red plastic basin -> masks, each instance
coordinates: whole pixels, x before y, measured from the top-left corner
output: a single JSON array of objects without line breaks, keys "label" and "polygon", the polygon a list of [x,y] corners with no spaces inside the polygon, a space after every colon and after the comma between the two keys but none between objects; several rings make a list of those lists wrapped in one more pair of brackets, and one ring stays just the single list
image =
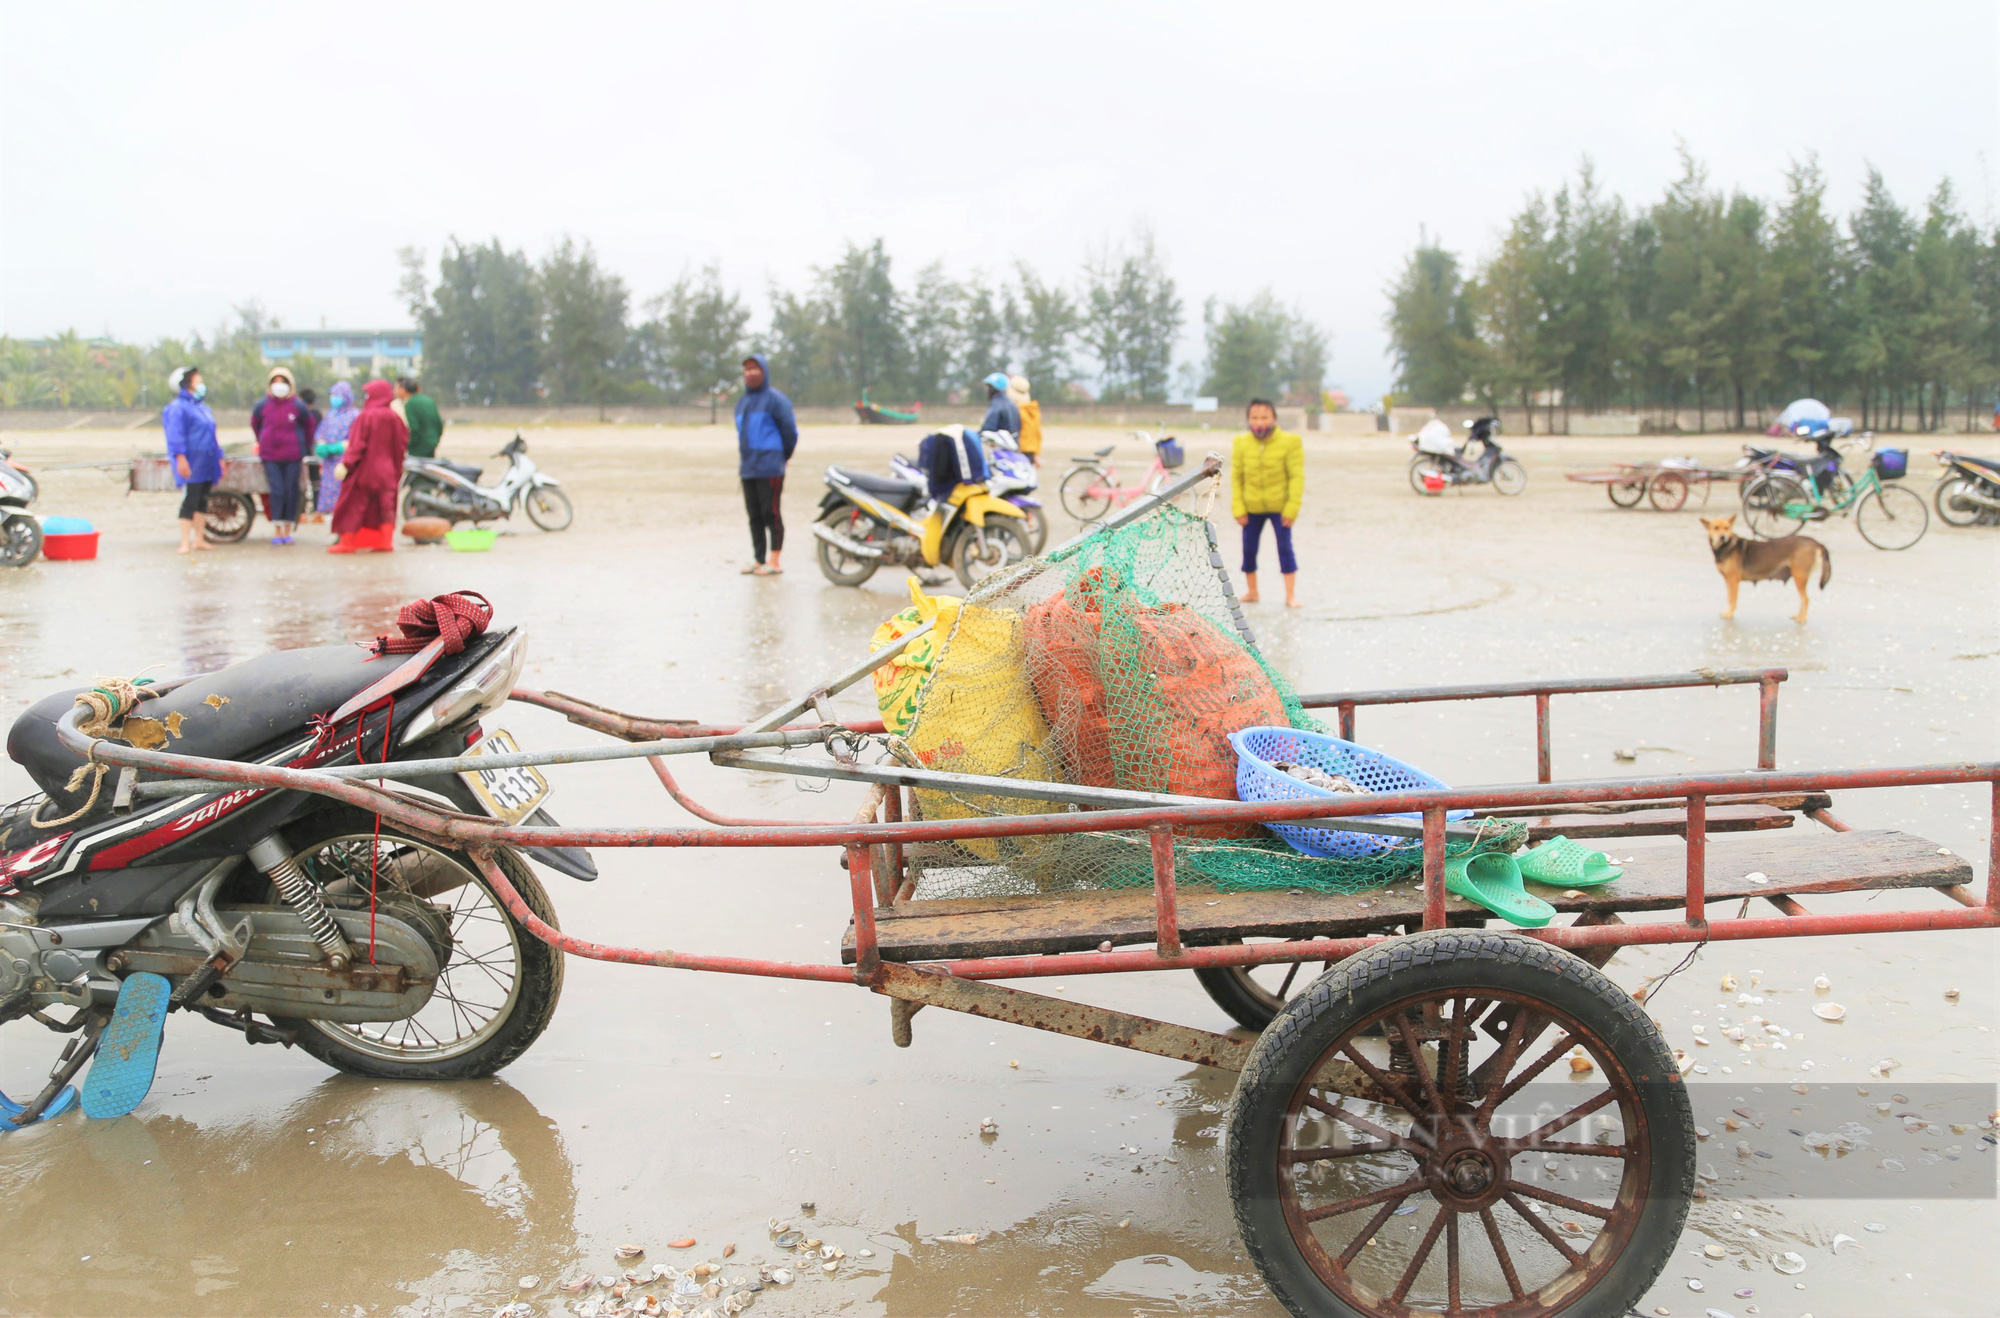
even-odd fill
[{"label": "red plastic basin", "polygon": [[97,556],[99,533],[93,531],[84,533],[45,535],[42,544],[42,556],[51,560],[94,560]]}]

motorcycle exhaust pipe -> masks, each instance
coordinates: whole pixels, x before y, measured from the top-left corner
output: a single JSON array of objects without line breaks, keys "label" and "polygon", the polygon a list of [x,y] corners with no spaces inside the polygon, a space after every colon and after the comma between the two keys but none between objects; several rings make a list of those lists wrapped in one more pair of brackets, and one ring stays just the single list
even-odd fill
[{"label": "motorcycle exhaust pipe", "polygon": [[2000,496],[1981,486],[1966,484],[1956,494],[1953,501],[1963,506],[1968,505],[1994,510],[2000,510]]},{"label": "motorcycle exhaust pipe", "polygon": [[853,556],[875,559],[882,557],[885,550],[881,547],[864,544],[833,530],[821,523],[813,523],[811,529],[816,537]]},{"label": "motorcycle exhaust pipe", "polygon": [[426,512],[449,518],[462,513],[462,509],[448,500],[441,499],[423,489],[411,489],[408,497]]}]

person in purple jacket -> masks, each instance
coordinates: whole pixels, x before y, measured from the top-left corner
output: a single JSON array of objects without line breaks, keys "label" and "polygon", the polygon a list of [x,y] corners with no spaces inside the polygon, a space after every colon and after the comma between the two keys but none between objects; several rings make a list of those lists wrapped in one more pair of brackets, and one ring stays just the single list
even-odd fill
[{"label": "person in purple jacket", "polygon": [[168,383],[177,394],[162,410],[166,447],[176,484],[184,491],[179,513],[181,528],[180,553],[211,548],[205,533],[205,513],[210,492],[222,473],[222,456],[215,419],[203,400],[207,389],[196,366],[186,366],[171,373]]},{"label": "person in purple jacket", "polygon": [[269,513],[274,529],[272,545],[291,545],[300,514],[302,465],[305,454],[311,450],[316,421],[311,410],[295,396],[295,379],[287,368],[280,366],[269,372],[267,394],[251,410],[251,427],[264,468],[269,492]]}]

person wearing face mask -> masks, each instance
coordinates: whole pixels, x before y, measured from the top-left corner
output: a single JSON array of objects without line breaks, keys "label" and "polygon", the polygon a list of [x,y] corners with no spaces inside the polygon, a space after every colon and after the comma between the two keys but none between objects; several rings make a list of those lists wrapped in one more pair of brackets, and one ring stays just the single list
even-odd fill
[{"label": "person wearing face mask", "polygon": [[197,367],[190,365],[172,372],[168,381],[176,396],[163,408],[162,417],[167,452],[177,486],[184,491],[179,513],[181,529],[179,553],[211,549],[205,533],[206,508],[213,485],[221,479],[222,454],[215,420],[204,400],[207,389]]},{"label": "person wearing face mask", "polygon": [[1249,429],[1235,436],[1231,450],[1232,513],[1242,531],[1243,603],[1260,600],[1257,577],[1258,555],[1264,525],[1271,522],[1276,541],[1287,607],[1296,607],[1296,565],[1290,532],[1301,511],[1304,481],[1304,457],[1302,436],[1278,429],[1275,406],[1266,399],[1253,399],[1245,410]]},{"label": "person wearing face mask", "polygon": [[279,366],[269,373],[266,396],[251,409],[251,428],[266,475],[274,545],[291,545],[300,514],[303,458],[310,447],[316,426],[312,411],[295,395],[295,381],[289,369]]}]

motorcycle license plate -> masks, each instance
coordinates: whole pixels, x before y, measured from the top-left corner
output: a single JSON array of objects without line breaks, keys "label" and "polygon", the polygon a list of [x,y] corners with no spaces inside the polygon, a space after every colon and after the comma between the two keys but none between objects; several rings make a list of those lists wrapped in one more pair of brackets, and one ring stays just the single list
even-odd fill
[{"label": "motorcycle license plate", "polygon": [[[515,824],[538,807],[551,791],[547,780],[532,766],[517,766],[483,770],[463,771],[460,775],[490,814],[509,824]],[[510,734],[503,730],[496,730],[486,735],[468,755],[516,753],[519,748]]]}]

